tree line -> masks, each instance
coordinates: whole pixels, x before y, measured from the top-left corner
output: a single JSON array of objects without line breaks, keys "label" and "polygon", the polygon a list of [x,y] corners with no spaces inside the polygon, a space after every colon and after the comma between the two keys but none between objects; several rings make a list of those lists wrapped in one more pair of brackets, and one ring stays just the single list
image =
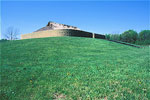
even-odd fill
[{"label": "tree line", "polygon": [[107,40],[112,40],[125,42],[141,45],[150,45],[150,30],[142,30],[141,32],[137,33],[137,32],[133,30],[130,30],[126,31],[121,34],[107,34],[105,35]]}]

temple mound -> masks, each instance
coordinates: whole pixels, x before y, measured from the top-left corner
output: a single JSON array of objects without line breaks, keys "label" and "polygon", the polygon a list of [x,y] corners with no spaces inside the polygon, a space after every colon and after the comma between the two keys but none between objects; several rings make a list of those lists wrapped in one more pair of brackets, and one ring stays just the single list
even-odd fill
[{"label": "temple mound", "polygon": [[68,36],[83,37],[94,38],[99,38],[104,39],[105,37],[104,35],[96,34],[89,32],[83,31],[76,27],[68,25],[56,23],[54,22],[48,22],[48,23],[45,27],[41,28],[34,32],[26,34],[23,34],[21,35],[21,39],[25,39],[36,38],[53,37],[57,37]]}]

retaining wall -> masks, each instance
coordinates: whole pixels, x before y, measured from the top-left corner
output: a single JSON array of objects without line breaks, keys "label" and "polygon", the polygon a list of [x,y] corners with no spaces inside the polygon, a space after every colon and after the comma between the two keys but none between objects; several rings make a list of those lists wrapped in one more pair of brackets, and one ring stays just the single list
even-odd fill
[{"label": "retaining wall", "polygon": [[[79,30],[65,29],[59,29],[55,30],[50,30],[35,32],[27,34],[25,34],[21,35],[21,39],[25,39],[36,38],[51,37],[55,37],[68,36],[83,37],[93,38],[93,33],[83,31]],[[96,39],[97,38],[105,39],[105,35],[95,34],[94,34]]]}]

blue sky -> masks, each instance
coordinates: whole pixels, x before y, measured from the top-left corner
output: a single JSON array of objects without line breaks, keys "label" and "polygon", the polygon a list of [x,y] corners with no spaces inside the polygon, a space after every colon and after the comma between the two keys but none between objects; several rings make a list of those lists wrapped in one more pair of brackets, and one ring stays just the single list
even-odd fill
[{"label": "blue sky", "polygon": [[20,34],[30,33],[40,28],[45,26],[48,22],[48,21],[52,21],[64,24],[75,26],[85,31],[87,31],[101,34],[112,33],[121,33],[127,30],[132,29],[138,32],[142,30],[149,29],[150,29],[150,19],[149,21],[150,13],[150,7],[149,9],[150,4],[149,1],[122,1],[116,0],[118,1],[2,1],[1,4],[1,28],[2,38],[8,27],[12,26],[15,28],[19,29]]}]

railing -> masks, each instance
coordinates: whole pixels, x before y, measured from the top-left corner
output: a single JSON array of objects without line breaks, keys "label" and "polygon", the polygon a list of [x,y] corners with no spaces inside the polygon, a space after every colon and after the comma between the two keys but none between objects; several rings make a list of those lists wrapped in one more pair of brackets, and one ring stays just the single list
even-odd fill
[{"label": "railing", "polygon": [[125,42],[113,40],[107,40],[110,41],[122,44],[134,47],[139,48],[143,48],[143,47],[138,45],[132,44]]}]

